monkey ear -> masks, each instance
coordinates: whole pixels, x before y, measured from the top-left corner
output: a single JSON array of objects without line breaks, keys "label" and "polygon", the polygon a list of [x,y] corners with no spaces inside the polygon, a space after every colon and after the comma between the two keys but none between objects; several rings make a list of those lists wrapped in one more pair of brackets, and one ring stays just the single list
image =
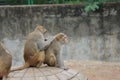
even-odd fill
[{"label": "monkey ear", "polygon": [[45,26],[41,26],[39,25],[34,29],[37,30],[38,30],[42,32],[43,33],[47,32],[47,30],[43,27]]},{"label": "monkey ear", "polygon": [[56,36],[56,40],[59,41],[60,40],[60,36]]},{"label": "monkey ear", "polygon": [[56,36],[56,40],[59,41],[62,37],[63,36],[59,34],[57,35]]},{"label": "monkey ear", "polygon": [[35,29],[35,30],[39,30],[40,26],[37,26]]},{"label": "monkey ear", "polygon": [[55,38],[57,39],[55,40],[59,40],[63,38],[65,34],[64,33],[60,33],[58,34],[57,34]]},{"label": "monkey ear", "polygon": [[64,34],[62,33],[61,33],[57,35],[56,38],[58,41],[64,38]]}]

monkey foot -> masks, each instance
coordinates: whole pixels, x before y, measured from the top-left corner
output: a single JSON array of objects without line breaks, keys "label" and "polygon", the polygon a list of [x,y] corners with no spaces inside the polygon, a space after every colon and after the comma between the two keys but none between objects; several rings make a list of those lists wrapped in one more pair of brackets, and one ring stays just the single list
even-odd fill
[{"label": "monkey foot", "polygon": [[72,70],[73,69],[64,70],[59,68],[51,67],[37,68],[31,67],[33,68],[28,68],[23,70],[11,72],[9,73],[8,78],[7,80],[86,80],[88,79],[84,76],[78,71]]}]

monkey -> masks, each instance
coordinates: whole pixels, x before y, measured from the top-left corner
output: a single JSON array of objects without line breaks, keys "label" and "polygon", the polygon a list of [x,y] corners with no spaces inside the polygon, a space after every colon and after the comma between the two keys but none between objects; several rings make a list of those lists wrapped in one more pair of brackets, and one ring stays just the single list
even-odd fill
[{"label": "monkey", "polygon": [[65,68],[64,65],[63,60],[60,58],[62,58],[62,54],[60,52],[62,45],[65,45],[63,44],[67,43],[68,39],[67,40],[67,35],[66,35],[63,33],[58,33],[57,36],[56,34],[54,38],[49,45],[45,50],[45,62],[43,62],[49,66],[56,67],[58,67],[64,69]]},{"label": "monkey", "polygon": [[25,64],[21,67],[14,69],[11,70],[11,73],[13,71],[20,70],[30,67],[38,67],[39,68],[41,66],[45,59],[45,55],[44,48],[48,45],[46,44],[45,43],[45,42],[47,39],[46,40],[44,36],[47,31],[47,29],[45,27],[41,26],[37,26],[33,32],[29,33],[26,39],[25,45],[24,48],[24,58]]},{"label": "monkey", "polygon": [[11,56],[9,51],[5,48],[1,42],[0,43],[0,78],[2,78],[2,80],[6,80],[6,78],[8,75],[9,74],[12,63],[12,56]]}]

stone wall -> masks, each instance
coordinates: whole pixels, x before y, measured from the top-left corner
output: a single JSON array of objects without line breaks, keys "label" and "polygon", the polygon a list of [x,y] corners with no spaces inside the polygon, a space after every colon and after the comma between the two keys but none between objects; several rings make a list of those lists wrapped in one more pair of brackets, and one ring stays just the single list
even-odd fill
[{"label": "stone wall", "polygon": [[63,58],[67,60],[71,59],[82,60],[93,60],[114,61],[120,61],[120,10],[120,4],[108,4],[105,6],[101,6],[99,10],[95,11],[96,12],[85,13],[84,10],[83,6],[79,5],[43,5],[25,6],[27,5],[19,6],[0,6],[0,39],[11,52],[11,53],[13,57],[13,64],[16,65],[23,64],[24,60],[23,59],[23,50],[26,37],[37,25],[42,25],[46,27],[51,35],[54,35],[60,32],[63,32],[68,35],[69,39],[69,41],[67,45],[63,46],[61,53],[63,53]]}]

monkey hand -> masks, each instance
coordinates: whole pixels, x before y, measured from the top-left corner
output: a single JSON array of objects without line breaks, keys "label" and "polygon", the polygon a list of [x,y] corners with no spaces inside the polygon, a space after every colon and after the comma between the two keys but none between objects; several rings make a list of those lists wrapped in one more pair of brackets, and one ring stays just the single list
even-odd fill
[{"label": "monkey hand", "polygon": [[64,70],[68,70],[69,68],[65,66],[59,66],[57,65],[55,66]]},{"label": "monkey hand", "polygon": [[64,66],[62,67],[61,68],[61,69],[66,70],[70,69],[69,68]]}]

